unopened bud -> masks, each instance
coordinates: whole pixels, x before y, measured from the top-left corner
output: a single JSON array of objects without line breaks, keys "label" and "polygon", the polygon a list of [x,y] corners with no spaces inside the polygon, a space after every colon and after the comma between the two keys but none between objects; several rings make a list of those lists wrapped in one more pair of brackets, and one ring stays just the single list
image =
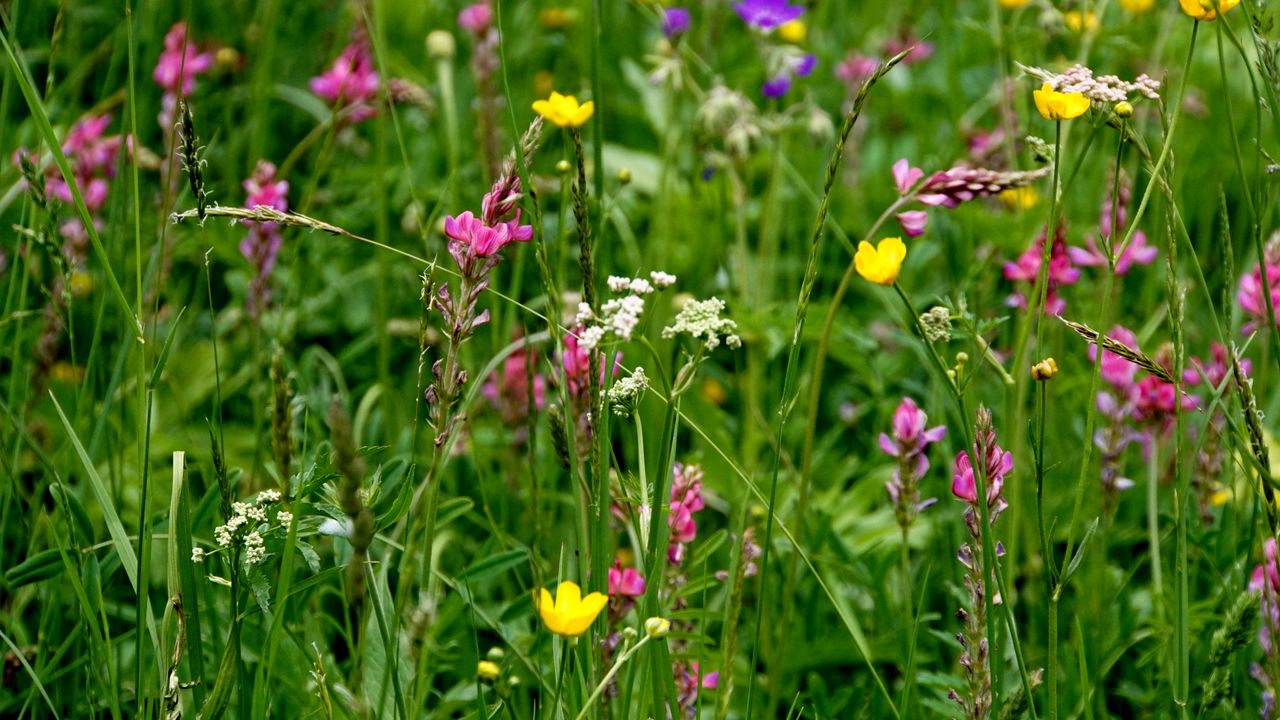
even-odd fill
[{"label": "unopened bud", "polygon": [[1116,103],[1113,109],[1118,118],[1127,119],[1132,117],[1134,113],[1134,108],[1132,104],[1126,101],[1121,101]]},{"label": "unopened bud", "polygon": [[1058,372],[1058,366],[1054,358],[1048,357],[1033,365],[1031,369],[1031,375],[1033,380],[1038,381],[1046,381],[1055,376]]},{"label": "unopened bud", "polygon": [[955,357],[957,364],[963,365],[969,361],[969,356],[967,352],[961,351],[957,352]]},{"label": "unopened bud", "polygon": [[572,166],[568,160],[562,159],[555,165],[556,172],[562,175],[567,175],[572,170]]},{"label": "unopened bud", "polygon": [[645,621],[644,626],[647,636],[654,639],[659,639],[664,637],[669,633],[671,625],[670,621],[661,617],[650,617]]},{"label": "unopened bud", "polygon": [[618,172],[617,178],[620,184],[625,185],[629,184],[632,180],[632,174],[629,168],[623,167]]},{"label": "unopened bud", "polygon": [[456,42],[453,36],[449,32],[442,30],[436,30],[429,33],[426,38],[426,45],[429,56],[435,59],[448,59],[454,57],[456,50]]},{"label": "unopened bud", "polygon": [[488,660],[478,661],[477,670],[477,675],[479,679],[487,683],[493,683],[500,677],[501,673],[500,666],[496,663]]}]

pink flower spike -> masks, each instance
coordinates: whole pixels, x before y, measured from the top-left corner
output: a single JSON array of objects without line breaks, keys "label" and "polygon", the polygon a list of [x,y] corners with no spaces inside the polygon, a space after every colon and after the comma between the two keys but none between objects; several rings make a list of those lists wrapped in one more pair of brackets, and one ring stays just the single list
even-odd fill
[{"label": "pink flower spike", "polygon": [[467,6],[459,12],[457,20],[460,27],[478,37],[484,34],[492,24],[493,18],[493,12],[488,2],[478,2]]},{"label": "pink flower spike", "polygon": [[905,157],[894,163],[892,170],[896,186],[901,196],[905,195],[918,181],[924,177],[923,170],[911,166],[909,162]]}]

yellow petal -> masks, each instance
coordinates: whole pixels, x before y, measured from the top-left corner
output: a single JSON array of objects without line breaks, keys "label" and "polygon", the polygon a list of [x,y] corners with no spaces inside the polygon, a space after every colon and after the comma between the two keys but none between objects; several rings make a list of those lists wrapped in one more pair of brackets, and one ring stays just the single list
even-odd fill
[{"label": "yellow petal", "polygon": [[1086,96],[1081,93],[1067,93],[1061,95],[1061,106],[1060,111],[1062,119],[1072,119],[1083,115],[1090,108],[1090,101]]},{"label": "yellow petal", "polygon": [[532,108],[536,113],[548,118],[552,111],[551,104],[546,100],[537,100],[532,103]]},{"label": "yellow petal", "polygon": [[573,636],[581,635],[588,630],[607,603],[608,597],[595,591],[584,598],[577,609],[566,621],[563,634]]},{"label": "yellow petal", "polygon": [[588,101],[580,106],[574,116],[573,123],[575,127],[581,127],[586,121],[592,117],[594,110],[594,101]]},{"label": "yellow petal", "polygon": [[577,609],[581,602],[581,591],[578,585],[574,581],[565,580],[560,583],[556,592],[555,607],[557,612],[571,616]]},{"label": "yellow petal", "polygon": [[889,264],[899,268],[906,256],[907,250],[903,241],[898,236],[882,239],[878,245],[878,254]]},{"label": "yellow petal", "polygon": [[1052,96],[1054,92],[1050,84],[1046,82],[1042,85],[1041,89],[1033,91],[1033,99],[1040,114],[1046,119],[1054,119],[1049,105]]}]

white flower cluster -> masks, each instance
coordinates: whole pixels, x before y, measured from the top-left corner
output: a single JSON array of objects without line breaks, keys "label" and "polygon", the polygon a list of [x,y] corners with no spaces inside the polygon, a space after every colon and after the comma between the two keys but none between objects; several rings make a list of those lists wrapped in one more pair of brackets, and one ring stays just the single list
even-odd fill
[{"label": "white flower cluster", "polygon": [[[268,511],[281,500],[281,492],[274,490],[263,490],[250,502],[232,502],[232,515],[225,524],[214,529],[215,542],[223,549],[229,548],[239,539],[245,550],[244,560],[247,564],[256,564],[265,560],[266,552],[263,539],[259,530],[262,524],[271,525],[271,516]],[[292,514],[284,510],[276,510],[273,517],[279,526],[286,526],[292,522]],[[192,561],[197,563],[202,562],[205,555],[204,551],[197,547],[192,551]]]},{"label": "white flower cluster", "polygon": [[648,279],[610,276],[606,282],[610,291],[621,296],[609,299],[600,308],[599,317],[587,303],[580,303],[575,318],[576,324],[584,329],[579,334],[578,345],[586,351],[593,351],[610,335],[619,340],[625,341],[630,340],[644,310],[644,298],[657,291],[671,287],[676,281],[676,276],[660,271],[651,272]]},{"label": "white flower cluster", "polygon": [[1151,100],[1159,100],[1160,96],[1161,83],[1145,74],[1139,75],[1134,82],[1125,81],[1114,75],[1103,75],[1095,77],[1092,70],[1078,63],[1059,75],[1042,68],[1022,66],[1024,72],[1044,82],[1050,83],[1054,90],[1064,93],[1081,93],[1094,101],[1111,104],[1127,100],[1132,92]]},{"label": "white flower cluster", "polygon": [[662,334],[664,338],[671,338],[681,333],[687,333],[693,338],[703,340],[706,350],[714,350],[723,341],[729,348],[736,349],[741,346],[741,340],[737,333],[737,323],[731,319],[720,317],[726,306],[723,300],[713,297],[703,301],[690,299],[678,313],[672,325],[664,328]]},{"label": "white flower cluster", "polygon": [[637,367],[630,375],[617,381],[608,391],[608,399],[616,415],[629,418],[632,409],[650,385],[643,367]]}]

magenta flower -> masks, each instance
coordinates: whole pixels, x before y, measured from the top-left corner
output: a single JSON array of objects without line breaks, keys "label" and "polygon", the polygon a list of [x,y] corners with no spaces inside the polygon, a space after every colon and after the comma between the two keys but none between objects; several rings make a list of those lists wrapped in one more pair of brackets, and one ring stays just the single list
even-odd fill
[{"label": "magenta flower", "polygon": [[188,95],[193,91],[196,77],[212,68],[214,61],[214,55],[208,52],[202,53],[197,50],[194,44],[187,36],[186,23],[181,21],[174,24],[165,36],[163,49],[153,73],[153,80],[168,93],[173,94]]},{"label": "magenta flower", "polygon": [[[1196,367],[1185,369],[1183,377],[1186,383],[1192,385],[1199,384],[1202,380],[1215,390],[1222,387],[1223,381],[1233,374],[1233,367],[1230,361],[1227,348],[1214,340],[1211,344],[1211,360],[1206,362],[1197,357],[1192,357],[1191,362]],[[1250,375],[1252,370],[1251,361],[1243,358],[1240,361],[1241,370],[1246,376]]]},{"label": "magenta flower", "polygon": [[[989,508],[1000,501],[1005,477],[1013,468],[1012,453],[1003,450],[995,445],[987,458],[987,497]],[[962,451],[956,456],[952,488],[952,492],[956,497],[973,505],[977,505],[977,491],[974,470],[968,451]]]},{"label": "magenta flower", "polygon": [[785,0],[742,0],[732,7],[746,24],[755,29],[765,32],[769,32],[781,25],[796,19],[804,13],[805,9],[802,5],[793,5]]},{"label": "magenta flower", "polygon": [[947,431],[945,426],[926,428],[927,416],[910,397],[904,397],[895,411],[892,424],[893,436],[881,432],[878,445],[882,451],[898,460],[892,479],[886,483],[886,490],[893,504],[899,524],[904,528],[909,527],[919,512],[936,502],[935,498],[920,501],[919,485],[930,465],[927,455],[928,446],[942,439]]},{"label": "magenta flower", "polygon": [[[1002,494],[1005,478],[1013,470],[1013,458],[1011,453],[1004,450],[998,445],[995,431],[991,423],[991,413],[984,408],[980,408],[975,426],[976,436],[973,456],[980,458],[983,465],[986,487],[986,503],[991,512],[990,519],[992,523],[1007,506]],[[973,462],[969,451],[962,451],[956,456],[952,487],[952,492],[958,498],[970,504],[970,511],[977,507],[979,501]],[[974,512],[967,512],[966,516],[970,523],[974,522]]]},{"label": "magenta flower", "polygon": [[622,568],[620,559],[615,558],[615,565],[608,570],[608,595],[613,596],[639,597],[645,593],[646,583],[643,577],[633,568]]},{"label": "magenta flower", "polygon": [[350,107],[349,115],[351,122],[359,122],[373,116],[376,112],[374,103],[379,85],[379,77],[375,70],[367,47],[357,42],[347,46],[326,72],[311,79],[309,85],[313,93],[333,104],[335,108]]},{"label": "magenta flower", "polygon": [[526,242],[532,238],[532,226],[518,224],[519,214],[517,209],[515,220],[499,223],[494,228],[486,225],[469,211],[465,211],[458,216],[445,216],[445,234],[450,238],[470,248],[472,254],[481,258],[493,256],[508,244],[515,241]]},{"label": "magenta flower", "polygon": [[488,2],[478,2],[467,6],[460,11],[457,17],[458,24],[465,30],[478,37],[486,33],[493,23],[493,10]]},{"label": "magenta flower", "polygon": [[[1266,322],[1267,317],[1266,296],[1262,273],[1262,265],[1255,265],[1254,269],[1240,278],[1237,300],[1243,311],[1253,317],[1242,326],[1242,332],[1248,334],[1253,332]],[[1280,326],[1280,260],[1272,257],[1277,254],[1272,248],[1268,248],[1266,262],[1266,287],[1270,289],[1272,306],[1277,315],[1277,325]]]},{"label": "magenta flower", "polygon": [[[1132,385],[1138,368],[1132,362],[1109,351],[1104,350],[1102,354],[1101,367],[1101,376],[1104,381],[1118,389],[1128,388]],[[1110,338],[1131,348],[1137,348],[1137,338],[1135,332],[1117,324],[1107,334]],[[1097,355],[1097,347],[1091,344],[1088,350],[1090,358],[1096,361]]]},{"label": "magenta flower", "polygon": [[[247,311],[251,317],[256,318],[260,316],[271,296],[269,280],[282,244],[282,238],[277,223],[244,221],[250,228],[249,234],[240,242],[239,249],[243,257],[254,266],[254,276],[251,281],[247,301]],[[252,176],[244,181],[243,186],[247,194],[245,208],[266,207],[285,212],[288,208],[287,195],[289,187],[288,181],[275,179],[276,167],[270,162],[260,159]]]},{"label": "magenta flower", "polygon": [[[1158,249],[1147,244],[1145,233],[1136,230],[1129,244],[1117,259],[1115,271],[1118,276],[1124,276],[1135,264],[1146,265],[1154,261],[1158,253]],[[1086,240],[1087,246],[1083,248],[1074,246],[1067,249],[1072,262],[1079,266],[1090,267],[1105,267],[1109,264],[1107,256],[1098,246],[1095,238],[1091,236]]]},{"label": "magenta flower", "polygon": [[[1066,250],[1065,237],[1065,230],[1059,227],[1050,254],[1050,262],[1048,272],[1048,287],[1044,311],[1052,315],[1059,315],[1065,307],[1065,302],[1057,292],[1060,287],[1074,284],[1079,280],[1080,270],[1072,265],[1072,261]],[[1004,278],[1012,281],[1029,283],[1033,292],[1038,278],[1046,235],[1041,235],[1040,239],[1013,262],[1006,262],[1003,269]],[[1010,306],[1024,309],[1028,307],[1027,298],[1019,291],[1010,296],[1006,302]]]}]

